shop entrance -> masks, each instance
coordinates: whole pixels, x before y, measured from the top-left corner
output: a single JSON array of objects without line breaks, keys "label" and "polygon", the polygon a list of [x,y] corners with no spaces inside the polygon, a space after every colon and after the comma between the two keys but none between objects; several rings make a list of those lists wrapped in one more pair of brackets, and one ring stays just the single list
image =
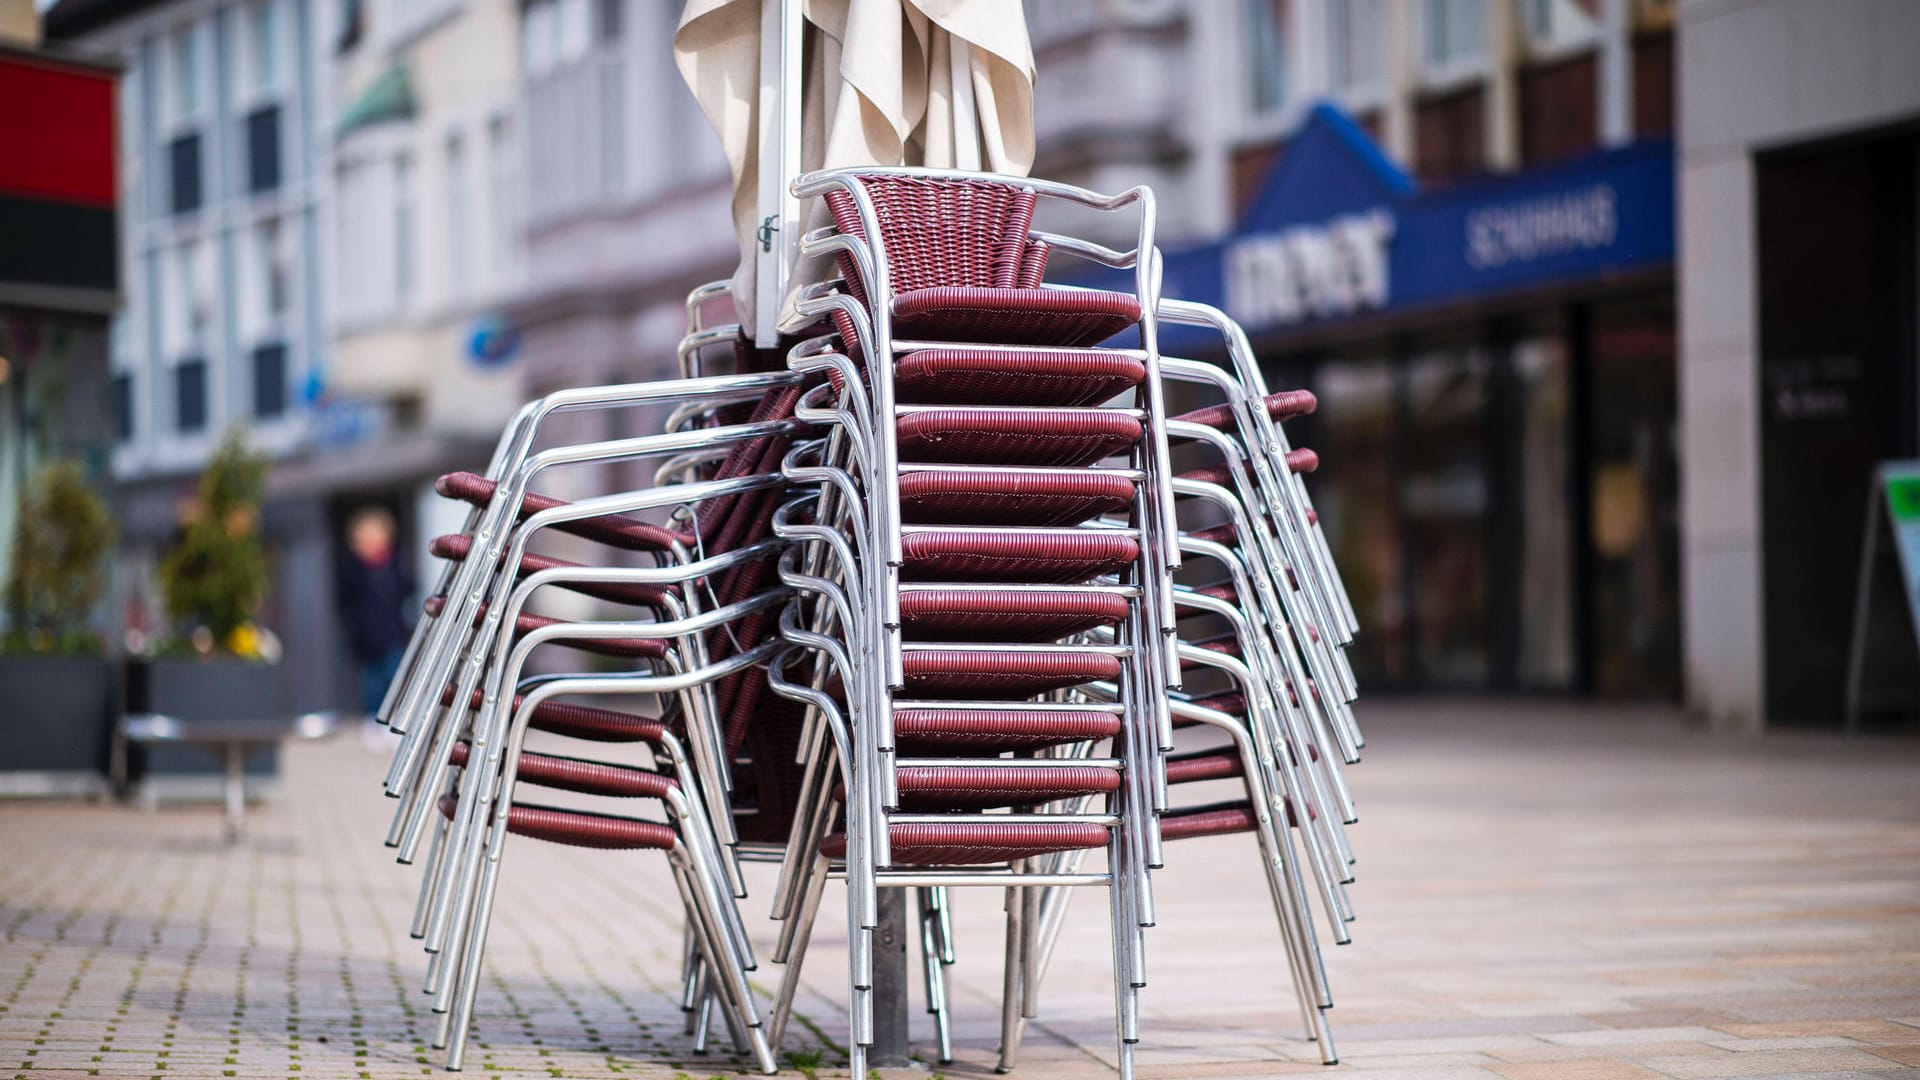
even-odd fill
[{"label": "shop entrance", "polygon": [[1756,161],[1760,360],[1759,411],[1766,709],[1769,725],[1840,727],[1865,502],[1875,462],[1915,454],[1915,444],[1916,140],[1911,134],[1764,156]]},{"label": "shop entrance", "polygon": [[1352,656],[1363,685],[1382,688],[1573,692],[1618,699],[1675,699],[1679,686],[1673,311],[1669,294],[1659,292],[1625,300],[1585,301],[1489,319],[1457,333],[1406,337],[1376,350],[1343,352],[1278,366],[1273,385],[1309,385],[1322,407],[1301,429],[1303,441],[1323,451],[1330,467],[1309,484],[1363,627]]}]

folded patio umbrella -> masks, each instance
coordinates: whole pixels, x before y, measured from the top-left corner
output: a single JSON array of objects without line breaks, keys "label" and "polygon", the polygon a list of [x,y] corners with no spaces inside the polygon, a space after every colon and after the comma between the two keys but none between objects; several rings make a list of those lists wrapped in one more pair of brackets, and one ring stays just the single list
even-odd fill
[{"label": "folded patio umbrella", "polygon": [[[1034,62],[1020,0],[787,0],[801,4],[803,92],[797,161],[785,162],[782,185],[803,171],[861,165],[963,168],[1018,175],[1027,174],[1034,158],[1033,98]],[[782,0],[687,0],[675,38],[676,64],[723,143],[733,175],[733,216],[743,258],[734,280],[734,296],[743,316],[755,310],[756,257],[762,249],[761,223],[780,212],[761,192],[761,162],[761,103],[777,101],[779,91],[762,94],[762,35],[766,6]],[[789,280],[803,283],[819,276],[803,264]],[[822,220],[799,223],[796,232],[826,223]]]}]

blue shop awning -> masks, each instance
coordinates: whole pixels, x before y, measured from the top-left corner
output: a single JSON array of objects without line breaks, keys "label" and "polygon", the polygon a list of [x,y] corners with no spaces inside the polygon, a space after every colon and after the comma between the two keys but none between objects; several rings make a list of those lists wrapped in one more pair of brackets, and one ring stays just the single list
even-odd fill
[{"label": "blue shop awning", "polygon": [[[1675,250],[1673,147],[1669,140],[1648,140],[1546,166],[1427,191],[1386,156],[1363,130],[1334,106],[1314,107],[1231,234],[1222,240],[1165,254],[1164,295],[1220,306],[1252,335],[1330,327],[1355,320],[1554,287],[1671,266]],[[1198,347],[1201,339],[1169,326],[1166,344]]]}]

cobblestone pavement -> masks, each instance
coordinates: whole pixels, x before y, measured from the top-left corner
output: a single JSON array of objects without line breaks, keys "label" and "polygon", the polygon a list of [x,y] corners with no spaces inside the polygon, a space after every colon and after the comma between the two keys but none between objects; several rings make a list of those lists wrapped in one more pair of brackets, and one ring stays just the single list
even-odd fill
[{"label": "cobblestone pavement", "polygon": [[[1141,1075],[1152,1078],[1348,1073],[1379,1078],[1877,1077],[1920,1072],[1920,742],[1792,736],[1740,741],[1688,731],[1673,714],[1537,705],[1370,706],[1368,761],[1352,773],[1360,808],[1356,944],[1330,951],[1343,1065],[1325,1070],[1301,1038],[1247,837],[1223,837],[1176,845],[1158,882],[1162,924],[1149,939],[1152,984],[1145,990]],[[393,1077],[438,1074],[416,947],[405,935],[414,878],[379,846],[389,804],[374,792],[383,759],[348,737],[287,752],[284,797],[259,811],[244,847],[221,845],[217,808],[0,803],[0,1076]],[[509,856],[469,1072],[492,1076],[699,1077],[740,1071],[730,1056],[692,1056],[674,1000],[679,911],[663,860],[649,853],[605,857],[523,841]],[[1112,1075],[1104,907],[1086,898],[1077,909],[1017,1073],[1038,1078]],[[996,1034],[998,894],[962,896],[956,1013],[961,1060],[939,1070],[949,1076],[990,1074]],[[843,970],[839,912],[823,912],[791,1050],[829,1076],[845,1021],[834,1004]],[[755,898],[766,895],[771,877],[756,870]]]}]

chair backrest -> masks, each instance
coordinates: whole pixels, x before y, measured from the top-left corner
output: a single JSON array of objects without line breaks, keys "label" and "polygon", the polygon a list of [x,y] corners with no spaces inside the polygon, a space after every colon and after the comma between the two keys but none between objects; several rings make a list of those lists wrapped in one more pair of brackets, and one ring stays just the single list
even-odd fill
[{"label": "chair backrest", "polygon": [[[874,175],[858,179],[875,212],[888,261],[892,287],[896,294],[940,286],[1011,288],[1019,284],[1037,197],[1032,191],[999,181]],[[836,228],[843,234],[867,240],[854,197],[842,188],[827,192],[825,199]],[[843,254],[839,260],[851,294],[864,304],[869,300],[852,259]]]}]

